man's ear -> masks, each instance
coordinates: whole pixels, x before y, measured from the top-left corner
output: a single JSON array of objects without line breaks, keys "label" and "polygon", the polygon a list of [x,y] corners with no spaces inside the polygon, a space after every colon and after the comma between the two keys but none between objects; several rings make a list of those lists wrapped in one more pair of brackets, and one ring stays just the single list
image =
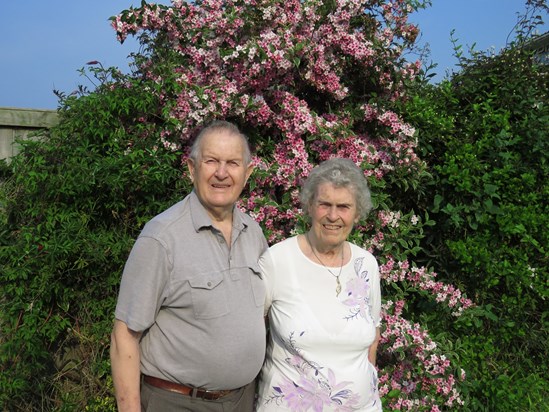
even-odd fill
[{"label": "man's ear", "polygon": [[194,182],[195,172],[195,167],[193,159],[192,159],[189,157],[186,161],[187,166],[189,170],[190,177],[192,182]]},{"label": "man's ear", "polygon": [[245,184],[246,184],[254,169],[254,167],[252,163],[251,163],[249,164],[248,164],[246,172],[246,179]]}]

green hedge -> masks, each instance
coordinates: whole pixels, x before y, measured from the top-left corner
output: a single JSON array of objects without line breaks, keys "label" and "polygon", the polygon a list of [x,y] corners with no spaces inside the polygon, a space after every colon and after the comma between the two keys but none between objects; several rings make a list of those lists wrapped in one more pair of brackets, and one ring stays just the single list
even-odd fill
[{"label": "green hedge", "polygon": [[478,53],[463,62],[463,71],[435,86],[425,85],[407,105],[408,120],[420,129],[419,141],[423,157],[429,164],[434,177],[429,197],[432,201],[427,211],[438,224],[428,229],[422,246],[424,253],[422,259],[438,268],[443,278],[463,288],[479,306],[454,326],[439,325],[455,337],[468,378],[466,383],[471,400],[471,411],[544,410],[549,394],[547,363],[549,356],[548,319],[549,217],[549,167],[547,155],[549,151],[549,108],[547,94],[549,79],[548,67],[536,63],[531,53],[520,47],[513,47],[496,57]]}]

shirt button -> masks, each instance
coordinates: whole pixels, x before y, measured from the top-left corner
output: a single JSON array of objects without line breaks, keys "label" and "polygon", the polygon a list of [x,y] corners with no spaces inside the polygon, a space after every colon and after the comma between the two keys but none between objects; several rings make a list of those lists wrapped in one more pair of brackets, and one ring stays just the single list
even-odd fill
[{"label": "shirt button", "polygon": [[222,244],[226,242],[225,241],[222,237],[220,240],[220,244],[221,242]]},{"label": "shirt button", "polygon": [[211,287],[211,282],[207,282],[207,286],[210,287]]}]

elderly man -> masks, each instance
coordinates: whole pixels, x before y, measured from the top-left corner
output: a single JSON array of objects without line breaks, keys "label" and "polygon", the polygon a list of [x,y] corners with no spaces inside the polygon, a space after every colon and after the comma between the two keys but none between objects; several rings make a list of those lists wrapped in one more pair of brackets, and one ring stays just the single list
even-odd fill
[{"label": "elderly man", "polygon": [[196,139],[187,162],[194,189],[188,196],[147,223],[137,239],[128,259],[123,273],[111,341],[112,370],[117,402],[120,411],[253,411],[254,381],[263,362],[265,347],[265,332],[263,316],[265,293],[258,266],[258,259],[268,246],[258,224],[234,206],[252,171],[250,151],[246,137],[232,123],[217,121],[202,130]]}]

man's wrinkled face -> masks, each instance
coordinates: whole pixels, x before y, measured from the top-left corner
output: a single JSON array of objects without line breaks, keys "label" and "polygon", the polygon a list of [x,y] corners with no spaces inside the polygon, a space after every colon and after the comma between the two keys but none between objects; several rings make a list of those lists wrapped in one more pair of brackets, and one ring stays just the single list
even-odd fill
[{"label": "man's wrinkled face", "polygon": [[213,218],[219,217],[220,214],[231,211],[239,197],[254,167],[245,163],[245,143],[241,136],[222,129],[213,131],[204,136],[201,141],[199,155],[195,162],[191,158],[187,162],[193,182],[195,191],[202,204]]}]

